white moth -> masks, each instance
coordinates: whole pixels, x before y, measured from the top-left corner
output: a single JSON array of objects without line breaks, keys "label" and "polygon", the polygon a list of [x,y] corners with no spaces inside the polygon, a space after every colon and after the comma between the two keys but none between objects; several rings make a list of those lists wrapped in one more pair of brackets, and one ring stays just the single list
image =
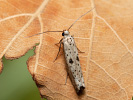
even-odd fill
[{"label": "white moth", "polygon": [[83,89],[85,89],[85,86],[82,72],[81,68],[78,54],[78,50],[75,43],[74,39],[69,33],[69,31],[65,30],[64,30],[62,34],[62,36],[63,36],[65,37],[61,39],[59,43],[60,43],[59,51],[54,61],[56,60],[59,54],[61,46],[62,43],[63,45],[64,51],[66,63],[67,65],[67,69],[70,79],[71,80],[74,87],[78,95],[81,91],[82,92]]},{"label": "white moth", "polygon": [[56,60],[59,54],[61,48],[61,44],[63,44],[65,56],[65,58],[67,66],[67,70],[71,81],[77,93],[78,94],[84,90],[85,88],[85,86],[82,72],[81,68],[78,54],[78,50],[75,43],[74,38],[69,34],[69,30],[79,19],[80,18],[88,13],[92,10],[94,9],[94,8],[90,10],[85,13],[78,18],[67,30],[59,31],[48,31],[41,33],[36,34],[31,36],[28,37],[30,37],[41,34],[49,32],[63,32],[62,35],[63,36],[65,36],[60,40],[59,44],[60,43],[59,51],[55,59]]},{"label": "white moth", "polygon": [[82,72],[80,64],[78,55],[78,51],[73,37],[69,34],[69,31],[65,30],[64,32],[63,30],[62,36],[64,36],[63,40],[62,41],[64,49],[65,57],[67,66],[69,67],[67,67],[68,73],[70,78],[77,93],[81,93],[79,92],[81,91],[86,88],[85,87],[85,86]]}]

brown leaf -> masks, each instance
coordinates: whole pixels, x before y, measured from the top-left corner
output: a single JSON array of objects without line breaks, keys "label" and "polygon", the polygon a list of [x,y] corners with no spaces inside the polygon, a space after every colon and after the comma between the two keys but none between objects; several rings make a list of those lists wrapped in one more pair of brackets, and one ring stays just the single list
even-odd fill
[{"label": "brown leaf", "polygon": [[[112,0],[110,1],[104,0],[44,0],[45,1],[38,0],[8,0],[4,1],[0,1],[0,5],[1,9],[0,14],[0,28],[1,26],[0,35],[1,40],[0,43],[0,55],[1,59],[5,54],[5,57],[9,59],[14,59],[18,58],[22,56],[37,43],[41,43],[37,47],[35,51],[35,55],[28,60],[28,68],[39,89],[41,96],[46,98],[49,100],[114,100],[131,100],[133,93],[133,41],[133,9],[133,0]],[[86,53],[80,53],[79,55],[84,78],[86,87],[84,94],[79,96],[76,93],[72,85],[70,80],[68,79],[66,86],[65,81],[67,75],[65,62],[64,55],[60,55],[57,60],[53,62],[58,52],[58,48],[55,44],[62,38],[61,33],[49,33],[31,37],[27,38],[26,37],[45,31],[61,31],[68,28],[77,18],[86,12],[95,6],[94,10],[80,19],[70,30],[70,34],[74,35],[77,47],[82,51]],[[0,73],[2,70],[2,64],[0,64]]]}]

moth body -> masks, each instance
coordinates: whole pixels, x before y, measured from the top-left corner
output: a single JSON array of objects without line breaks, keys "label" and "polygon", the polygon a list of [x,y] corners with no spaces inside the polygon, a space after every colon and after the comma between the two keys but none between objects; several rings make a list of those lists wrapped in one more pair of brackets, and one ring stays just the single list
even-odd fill
[{"label": "moth body", "polygon": [[69,31],[65,31],[67,30],[63,31],[62,36],[64,36],[62,41],[64,49],[65,58],[67,66],[68,73],[74,87],[77,93],[78,93],[84,89],[85,89],[85,86],[82,72],[81,68],[78,54],[78,50],[75,43],[74,39],[69,33]]}]

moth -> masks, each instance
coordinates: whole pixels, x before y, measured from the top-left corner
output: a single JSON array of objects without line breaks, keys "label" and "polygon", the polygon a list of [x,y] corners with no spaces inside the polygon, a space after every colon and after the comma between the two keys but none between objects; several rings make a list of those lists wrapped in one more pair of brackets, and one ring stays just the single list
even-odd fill
[{"label": "moth", "polygon": [[67,70],[70,78],[75,89],[78,95],[84,88],[85,90],[85,86],[82,72],[81,68],[78,54],[78,50],[75,43],[74,39],[69,33],[69,31],[65,30],[64,30],[62,34],[62,36],[63,36],[65,37],[61,39],[60,44],[62,43],[63,45],[65,57],[66,62],[67,66]]},{"label": "moth", "polygon": [[[56,60],[59,54],[61,47],[62,43],[63,45],[64,50],[66,65],[67,63],[67,72],[74,87],[77,93],[78,94],[82,92],[85,88],[85,85],[83,76],[80,64],[78,53],[78,49],[75,43],[74,38],[74,37],[70,35],[69,30],[79,19],[94,9],[93,7],[92,9],[88,11],[79,17],[67,30],[59,31],[47,31],[42,33],[34,34],[37,35],[49,32],[62,32],[62,34],[63,38],[61,39],[59,43],[60,45],[58,53],[55,59]],[[34,36],[33,34],[32,36],[28,36],[30,37]]]}]

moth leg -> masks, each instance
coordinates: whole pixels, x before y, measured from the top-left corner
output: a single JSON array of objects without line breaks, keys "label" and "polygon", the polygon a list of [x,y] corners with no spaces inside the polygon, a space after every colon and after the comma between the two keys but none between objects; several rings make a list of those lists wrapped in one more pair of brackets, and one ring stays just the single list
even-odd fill
[{"label": "moth leg", "polygon": [[[77,46],[77,48],[79,52],[80,53],[86,53],[84,52],[83,52],[79,49],[78,48]],[[74,35],[71,36],[74,38]]]},{"label": "moth leg", "polygon": [[66,86],[68,75],[68,71],[67,73],[67,77],[66,78],[65,84]]},{"label": "moth leg", "polygon": [[58,44],[61,44],[59,43],[61,42],[57,43],[54,45],[58,46]]},{"label": "moth leg", "polygon": [[80,54],[81,53],[86,53],[84,52],[83,52],[79,49],[77,48]]},{"label": "moth leg", "polygon": [[[59,44],[60,43],[59,49],[59,50],[55,59],[53,62],[55,62],[55,60],[56,60],[58,56],[60,51],[63,38],[59,41],[59,43],[56,43]],[[57,44],[55,44],[55,45],[56,45]]]},{"label": "moth leg", "polygon": [[60,42],[55,44],[57,47],[58,45],[58,44],[62,43],[63,38],[59,41]]}]

